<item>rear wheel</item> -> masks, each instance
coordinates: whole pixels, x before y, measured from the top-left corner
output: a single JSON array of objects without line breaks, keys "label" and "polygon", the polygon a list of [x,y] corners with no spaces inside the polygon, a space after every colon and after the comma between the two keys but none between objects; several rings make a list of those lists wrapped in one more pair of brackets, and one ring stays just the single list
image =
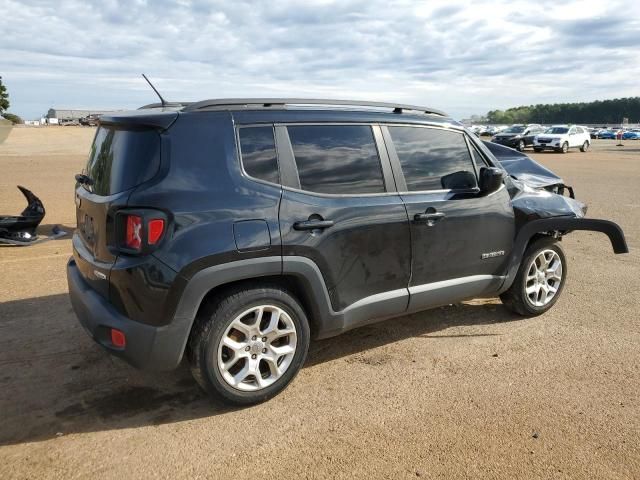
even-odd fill
[{"label": "rear wheel", "polygon": [[580,147],[581,152],[586,152],[588,150],[589,146],[589,142],[585,140],[585,141],[581,147],[581,149]]},{"label": "rear wheel", "polygon": [[522,140],[520,140],[516,148],[519,151],[523,151],[525,148],[525,142]]},{"label": "rear wheel", "polygon": [[265,401],[282,391],[295,376],[303,365],[309,347],[310,333],[308,322],[304,311],[296,299],[287,291],[277,286],[236,289],[214,300],[205,308],[206,314],[200,318],[190,338],[188,355],[193,375],[202,388],[215,398],[229,404],[248,405]]},{"label": "rear wheel", "polygon": [[565,283],[567,272],[566,258],[562,249],[557,241],[549,236],[533,242],[527,249],[523,258],[515,279],[511,287],[500,296],[503,303],[507,308],[521,315],[528,316],[534,316],[542,314],[551,308],[559,298]]}]

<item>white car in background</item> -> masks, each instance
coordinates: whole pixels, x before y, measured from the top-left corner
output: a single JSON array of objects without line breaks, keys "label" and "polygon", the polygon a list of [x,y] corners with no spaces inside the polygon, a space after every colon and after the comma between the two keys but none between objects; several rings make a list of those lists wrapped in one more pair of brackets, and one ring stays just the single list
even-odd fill
[{"label": "white car in background", "polygon": [[536,136],[533,142],[533,148],[535,152],[540,152],[544,150],[552,150],[564,153],[567,153],[570,148],[580,148],[581,152],[586,152],[590,146],[591,140],[590,135],[586,127],[563,125],[556,125],[549,128],[543,133]]}]

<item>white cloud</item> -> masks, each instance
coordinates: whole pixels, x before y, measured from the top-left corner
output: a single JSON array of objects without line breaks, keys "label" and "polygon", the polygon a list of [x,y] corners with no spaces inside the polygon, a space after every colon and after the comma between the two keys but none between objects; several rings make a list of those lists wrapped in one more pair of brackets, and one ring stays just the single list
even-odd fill
[{"label": "white cloud", "polygon": [[156,100],[138,74],[146,72],[167,99],[184,100],[238,96],[317,96],[410,102],[438,107],[458,117],[504,107],[543,102],[576,101],[637,95],[637,79],[640,73],[640,23],[632,1],[546,1],[467,1],[391,2],[382,0],[245,2],[170,1],[67,1],[3,0],[1,8],[6,22],[0,41],[0,71],[11,95],[12,111],[32,119],[52,106],[85,107],[136,107]]}]

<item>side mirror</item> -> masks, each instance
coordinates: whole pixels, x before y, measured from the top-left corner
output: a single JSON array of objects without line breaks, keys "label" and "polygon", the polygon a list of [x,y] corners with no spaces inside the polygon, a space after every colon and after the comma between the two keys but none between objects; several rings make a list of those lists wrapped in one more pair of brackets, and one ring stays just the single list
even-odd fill
[{"label": "side mirror", "polygon": [[459,171],[443,176],[441,179],[441,184],[444,189],[458,190],[475,188],[477,186],[475,174],[469,171]]},{"label": "side mirror", "polygon": [[481,167],[480,172],[479,187],[482,194],[489,194],[494,192],[498,190],[502,184],[504,179],[504,173],[501,169],[494,167]]}]

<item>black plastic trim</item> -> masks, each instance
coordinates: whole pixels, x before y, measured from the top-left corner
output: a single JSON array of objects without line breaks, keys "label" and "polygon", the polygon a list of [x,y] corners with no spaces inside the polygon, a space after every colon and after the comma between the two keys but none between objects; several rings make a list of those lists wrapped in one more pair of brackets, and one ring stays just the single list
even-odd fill
[{"label": "black plastic trim", "polygon": [[625,237],[623,231],[616,223],[606,220],[569,217],[556,217],[554,218],[542,219],[534,220],[528,223],[524,224],[518,233],[508,263],[508,271],[505,281],[500,290],[501,292],[506,290],[512,285],[529,241],[535,234],[540,233],[566,232],[578,230],[595,231],[603,233],[608,236],[615,254],[623,254],[629,252]]}]

